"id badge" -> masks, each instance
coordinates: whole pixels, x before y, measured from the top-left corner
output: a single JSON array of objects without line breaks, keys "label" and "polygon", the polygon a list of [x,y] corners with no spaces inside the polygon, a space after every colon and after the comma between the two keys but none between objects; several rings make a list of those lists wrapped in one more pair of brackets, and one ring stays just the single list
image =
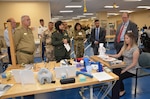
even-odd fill
[{"label": "id badge", "polygon": [[80,35],[82,35],[82,32],[77,33]]}]

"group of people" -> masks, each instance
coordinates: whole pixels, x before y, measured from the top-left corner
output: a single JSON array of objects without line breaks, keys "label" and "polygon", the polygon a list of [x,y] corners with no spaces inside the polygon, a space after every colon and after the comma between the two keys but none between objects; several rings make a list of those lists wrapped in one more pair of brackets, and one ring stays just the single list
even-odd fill
[{"label": "group of people", "polygon": [[[25,15],[21,17],[21,21],[22,25],[18,28],[16,28],[16,22],[14,18],[10,18],[6,21],[11,23],[12,31],[11,30],[13,37],[11,38],[14,38],[14,44],[16,55],[17,63],[21,64],[22,63],[32,63],[34,62],[34,58],[33,54],[35,49],[34,37],[33,36],[32,30],[33,29],[29,28],[31,21],[30,22],[30,17],[27,15]],[[7,27],[4,31],[4,38],[6,42],[8,54],[9,60],[10,65],[12,63],[10,49],[10,43],[11,43],[9,39],[8,31]]]},{"label": "group of people", "polygon": [[[70,48],[68,51],[67,48],[66,49],[65,45],[70,45],[70,38],[73,37],[75,41],[75,43],[74,45],[76,49],[75,50],[76,58],[83,57],[84,50],[84,46],[83,42],[87,41],[86,40],[85,31],[82,30],[81,25],[80,23],[76,23],[75,28],[74,26],[75,31],[72,33],[73,32],[68,32],[66,22],[58,21],[54,24],[53,22],[49,22],[48,25],[48,27],[44,26],[44,20],[42,19],[40,19],[40,25],[38,29],[38,36],[41,40],[42,44],[42,57],[44,61],[44,53],[46,50],[46,61],[53,61],[55,60],[59,62],[60,60],[65,59],[70,59]],[[17,62],[18,64],[25,63],[27,64],[35,62],[34,61],[34,56],[35,46],[34,37],[32,32],[32,28],[30,28],[30,25],[31,21],[29,16],[27,15],[25,15],[21,17],[21,26],[17,28],[16,27],[16,23],[14,19],[15,18],[10,18],[6,21],[11,23],[13,36],[15,48]],[[8,51],[9,61],[10,65],[12,63],[11,61],[10,44],[8,32],[8,31],[7,27],[4,32],[4,37],[7,45]],[[55,25],[55,29],[54,27]]]},{"label": "group of people", "polygon": [[[82,27],[83,26],[79,23],[76,23],[74,27],[74,31],[70,31],[69,32],[68,27],[66,22],[58,21],[55,24],[55,30],[53,27],[53,22],[49,22],[48,27],[44,26],[44,20],[42,19],[40,19],[40,24],[41,24],[39,28],[38,29],[38,34],[40,39],[41,37],[42,41],[42,58],[44,61],[44,53],[46,49],[46,60],[48,61],[57,60],[55,61],[60,61],[62,59],[66,58],[66,59],[70,58],[70,51],[67,51],[66,53],[66,49],[64,45],[65,43],[66,45],[66,40],[63,39],[66,38],[67,38],[67,43],[72,46],[70,42],[70,41],[73,37],[74,41],[74,50],[76,58],[80,58],[84,56],[84,45],[86,42],[87,41],[86,32]],[[103,33],[98,33],[101,35],[97,38],[100,38],[98,42],[100,42],[99,41],[104,43],[105,42],[105,38],[106,32],[103,28],[102,31],[95,31],[97,32],[101,32]],[[96,20],[95,25],[97,22],[97,28],[100,28],[99,24],[99,20]],[[99,44],[97,42],[97,51],[98,49]],[[92,39],[93,40],[95,39],[95,35]],[[95,32],[94,30],[92,34],[96,33]],[[95,47],[93,43],[92,47]],[[95,53],[98,54],[98,51]],[[101,36],[102,35],[104,36]],[[63,52],[65,53],[62,53]],[[55,56],[52,56],[53,55]]]},{"label": "group of people", "polygon": [[[47,61],[51,61],[55,60],[59,62],[62,59],[69,59],[70,57],[70,50],[66,49],[66,45],[70,45],[70,38],[73,37],[74,41],[74,50],[76,55],[76,59],[84,56],[84,44],[87,40],[86,38],[86,34],[82,27],[80,23],[76,23],[74,27],[74,32],[70,34],[65,27],[66,25],[65,26],[66,23],[61,21],[57,21],[54,26],[54,22],[49,22],[48,24],[48,28],[44,26],[44,20],[40,19],[41,27],[40,25],[39,30],[38,34],[42,41],[43,52],[42,56],[44,56],[44,51],[46,48],[46,55]],[[122,19],[123,21],[118,28],[116,32],[116,38],[115,36],[114,46],[116,50],[117,54],[113,55],[109,55],[109,56],[121,59],[125,62],[127,66],[121,69],[115,69],[112,71],[120,77],[120,78],[118,82],[117,82],[115,86],[119,86],[114,89],[113,89],[115,93],[111,95],[113,95],[114,99],[118,99],[117,97],[124,95],[125,91],[123,81],[126,78],[131,77],[135,75],[135,68],[139,67],[138,60],[140,53],[139,54],[139,49],[137,44],[138,36],[138,29],[136,24],[129,20],[129,14],[127,13],[123,13],[122,15]],[[11,22],[13,35],[14,35],[14,40],[16,53],[17,63],[21,64],[22,63],[33,63],[34,61],[33,62],[34,57],[33,54],[35,50],[35,45],[32,30],[29,26],[31,21],[29,16],[25,15],[21,17],[21,20],[22,26],[16,29],[15,28],[16,26],[15,21],[12,17],[6,21]],[[99,53],[98,54],[99,43],[105,43],[106,30],[104,28],[100,27],[100,23],[98,19],[93,22],[95,23],[95,27],[91,30],[91,35],[90,40],[92,44],[90,45],[93,49],[94,55],[98,55]],[[4,36],[8,47],[8,52],[10,52],[10,46],[8,36],[8,31],[7,28],[4,32]],[[114,94],[117,93],[116,91],[120,92],[120,94]],[[55,29],[53,28],[55,25]]]}]

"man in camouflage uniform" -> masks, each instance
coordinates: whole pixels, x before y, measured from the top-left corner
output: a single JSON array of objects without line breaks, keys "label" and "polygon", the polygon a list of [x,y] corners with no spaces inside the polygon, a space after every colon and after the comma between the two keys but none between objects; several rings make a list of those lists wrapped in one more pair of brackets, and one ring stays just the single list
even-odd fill
[{"label": "man in camouflage uniform", "polygon": [[51,40],[51,36],[54,31],[53,26],[53,22],[49,22],[48,25],[48,30],[46,30],[43,34],[43,41],[46,45],[46,60],[47,62],[52,61],[54,61],[54,48],[52,44],[50,43],[52,43]]},{"label": "man in camouflage uniform", "polygon": [[30,19],[31,18],[27,15],[25,15],[21,17],[21,21],[22,25],[21,27],[17,28],[14,34],[14,42],[16,51],[16,55],[18,64],[24,63],[26,64],[33,63],[34,61],[34,56],[35,46],[34,37],[32,31],[29,27],[31,22]]}]

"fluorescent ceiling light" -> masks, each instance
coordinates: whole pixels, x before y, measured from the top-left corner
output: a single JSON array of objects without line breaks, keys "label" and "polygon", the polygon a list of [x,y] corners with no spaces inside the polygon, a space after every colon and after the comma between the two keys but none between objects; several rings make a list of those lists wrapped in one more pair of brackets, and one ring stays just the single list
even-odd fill
[{"label": "fluorescent ceiling light", "polygon": [[65,8],[81,8],[83,6],[79,5],[67,5],[69,6],[65,6]]},{"label": "fluorescent ceiling light", "polygon": [[85,13],[82,15],[93,15],[93,13]]},{"label": "fluorescent ceiling light", "polygon": [[137,6],[137,8],[141,8],[150,9],[150,6]]},{"label": "fluorescent ceiling light", "polygon": [[72,17],[72,19],[81,19],[78,17]]},{"label": "fluorescent ceiling light", "polygon": [[88,21],[90,19],[82,19],[79,21]]},{"label": "fluorescent ceiling light", "polygon": [[143,0],[125,0],[123,1],[132,2],[141,1]]},{"label": "fluorescent ceiling light", "polygon": [[[114,6],[104,6],[104,8],[114,8]],[[115,6],[115,8],[119,8],[119,6]]]},{"label": "fluorescent ceiling light", "polygon": [[52,18],[52,22],[55,22],[60,19],[58,18]]},{"label": "fluorescent ceiling light", "polygon": [[82,18],[80,17],[87,17],[83,15],[80,15],[76,17]]},{"label": "fluorescent ceiling light", "polygon": [[117,13],[107,13],[107,15],[120,15]]},{"label": "fluorescent ceiling light", "polygon": [[54,16],[54,18],[63,18],[63,16]]},{"label": "fluorescent ceiling light", "polygon": [[66,22],[73,21],[71,20],[63,20]]},{"label": "fluorescent ceiling light", "polygon": [[72,10],[65,10],[61,11],[58,12],[62,13],[70,13],[74,11]]},{"label": "fluorescent ceiling light", "polygon": [[51,19],[57,20],[60,18],[53,18]]},{"label": "fluorescent ceiling light", "polygon": [[95,17],[91,17],[92,20],[97,18]]},{"label": "fluorescent ceiling light", "polygon": [[118,12],[124,12],[131,13],[135,11],[125,10],[121,10]]}]

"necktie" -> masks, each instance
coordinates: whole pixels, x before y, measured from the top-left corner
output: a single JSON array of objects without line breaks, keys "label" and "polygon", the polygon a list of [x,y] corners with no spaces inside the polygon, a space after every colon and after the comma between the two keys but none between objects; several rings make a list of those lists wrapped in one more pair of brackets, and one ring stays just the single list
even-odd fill
[{"label": "necktie", "polygon": [[98,28],[96,28],[96,35],[95,36],[97,37],[95,37],[98,42],[99,38],[99,35]]},{"label": "necktie", "polygon": [[123,30],[124,28],[124,24],[123,24],[118,35],[117,40],[118,44],[120,42],[120,38]]}]

